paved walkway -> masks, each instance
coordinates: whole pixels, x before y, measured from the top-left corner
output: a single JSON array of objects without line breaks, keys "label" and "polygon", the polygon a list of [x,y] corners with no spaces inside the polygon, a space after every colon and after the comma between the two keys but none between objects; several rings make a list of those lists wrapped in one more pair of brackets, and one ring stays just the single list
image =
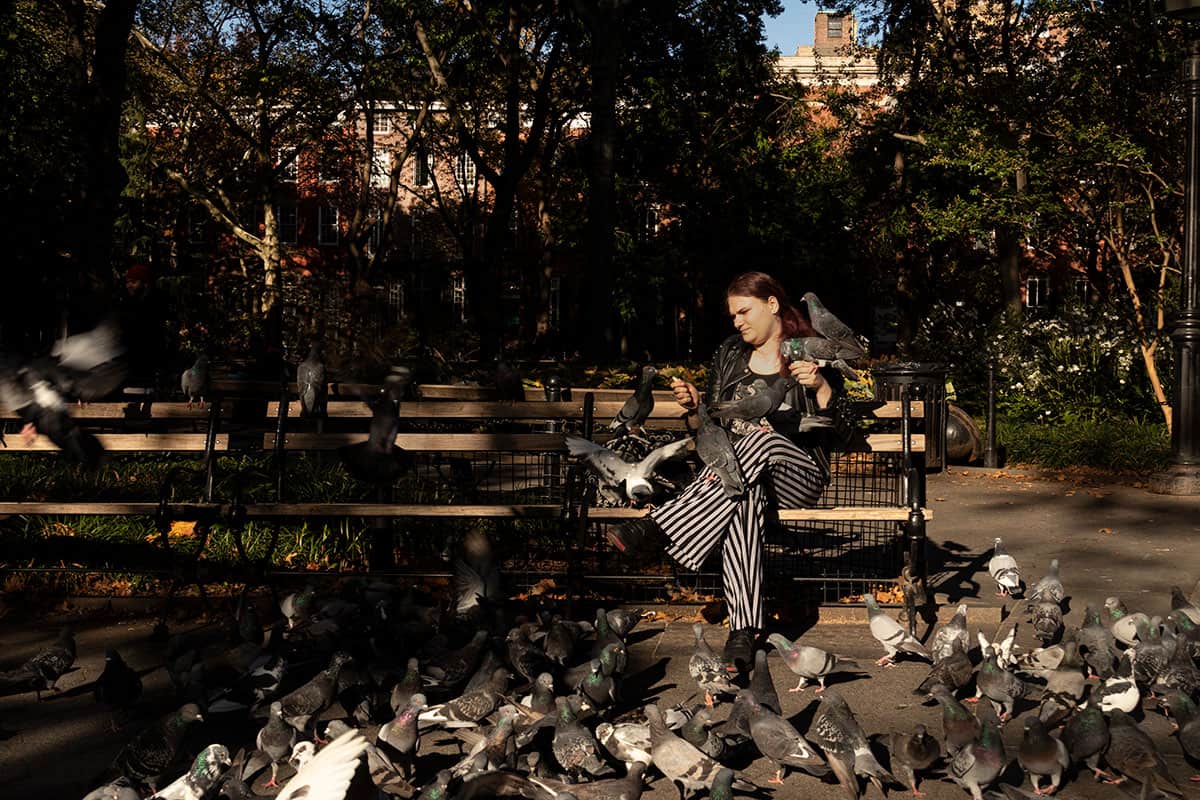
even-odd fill
[{"label": "paved walkway", "polygon": [[[984,567],[994,536],[1002,536],[1030,580],[1037,580],[1049,558],[1059,558],[1070,599],[1069,624],[1078,623],[1085,603],[1101,603],[1106,595],[1121,595],[1131,607],[1161,614],[1169,608],[1167,590],[1174,583],[1189,591],[1200,575],[1200,499],[1162,498],[1137,487],[990,470],[957,468],[930,478],[928,495],[937,514],[930,530],[936,551],[933,563],[950,603],[967,596],[992,603],[994,587]],[[151,619],[103,615],[89,618],[74,617],[79,639],[77,669],[60,681],[65,693],[37,704],[30,694],[0,700],[0,798],[78,798],[137,728],[136,723],[111,735],[108,715],[97,708],[86,685],[102,670],[104,648],[118,646],[134,667],[146,671],[142,718],[149,719],[173,703],[159,645],[147,641]],[[893,670],[872,664],[882,652],[862,624],[823,624],[804,633],[805,641],[859,659],[863,673],[836,682],[869,734],[911,729],[918,721],[941,735],[940,714],[910,693],[928,671],[922,662],[903,662]],[[664,704],[679,702],[694,693],[686,666],[692,647],[690,619],[672,616],[643,624],[635,631],[629,693]],[[14,614],[0,621],[0,669],[18,663],[52,638],[57,619],[26,619]],[[801,694],[787,693],[796,679],[774,655],[769,664],[786,713],[799,730],[806,732],[816,710],[812,690]],[[1144,722],[1177,778],[1192,774],[1160,713],[1147,708]],[[835,786],[793,773],[773,796],[793,800],[841,797]],[[1059,797],[1104,800],[1126,797],[1120,788],[1095,785],[1089,776],[1068,782]],[[450,745],[440,736],[425,739],[418,768],[425,778],[450,761]],[[948,781],[930,780],[923,787],[934,800],[967,796]],[[761,758],[746,766],[746,774],[762,784],[773,772]],[[1022,728],[1020,718],[1004,728],[1010,757],[1014,757]],[[656,800],[675,796],[660,778],[645,795]],[[217,735],[218,729],[199,730],[189,743],[197,750]],[[1023,777],[1014,763],[1004,777],[1015,786]],[[719,646],[724,631],[709,625],[708,639]],[[1019,638],[1027,646],[1033,643],[1026,630]],[[1034,704],[1027,702],[1018,710],[1028,713]],[[893,788],[888,796],[909,796]]]}]

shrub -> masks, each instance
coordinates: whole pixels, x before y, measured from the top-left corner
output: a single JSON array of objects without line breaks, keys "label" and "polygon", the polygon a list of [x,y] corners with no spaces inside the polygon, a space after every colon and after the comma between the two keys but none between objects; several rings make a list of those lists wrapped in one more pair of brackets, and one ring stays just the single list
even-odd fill
[{"label": "shrub", "polygon": [[1147,474],[1164,469],[1171,452],[1169,436],[1164,423],[1109,419],[1088,419],[1068,416],[1046,422],[1038,422],[1012,417],[998,419],[998,438],[1006,449],[1008,462],[1039,465],[1050,468],[1087,467],[1116,472]]}]

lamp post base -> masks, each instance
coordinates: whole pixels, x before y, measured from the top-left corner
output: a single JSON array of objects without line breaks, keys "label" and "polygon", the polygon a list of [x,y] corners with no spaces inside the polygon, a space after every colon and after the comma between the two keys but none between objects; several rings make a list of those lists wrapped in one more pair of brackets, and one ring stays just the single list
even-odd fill
[{"label": "lamp post base", "polygon": [[1200,464],[1194,465],[1171,465],[1165,470],[1152,476],[1149,482],[1150,491],[1159,494],[1179,496],[1200,496]]}]

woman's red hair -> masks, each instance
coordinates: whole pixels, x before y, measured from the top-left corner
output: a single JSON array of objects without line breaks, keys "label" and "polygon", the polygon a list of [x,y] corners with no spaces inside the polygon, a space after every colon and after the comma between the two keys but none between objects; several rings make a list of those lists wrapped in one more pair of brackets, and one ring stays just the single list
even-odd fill
[{"label": "woman's red hair", "polygon": [[766,273],[757,270],[740,274],[733,279],[726,290],[726,297],[736,296],[753,297],[765,301],[774,296],[779,304],[779,313],[784,339],[805,337],[817,335],[804,312],[798,307],[792,304],[783,286],[773,277]]}]

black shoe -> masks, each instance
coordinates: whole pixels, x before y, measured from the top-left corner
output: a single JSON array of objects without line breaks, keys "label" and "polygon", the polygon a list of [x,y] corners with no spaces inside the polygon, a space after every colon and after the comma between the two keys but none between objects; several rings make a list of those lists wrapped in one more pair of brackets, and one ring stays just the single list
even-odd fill
[{"label": "black shoe", "polygon": [[726,663],[736,666],[741,673],[748,673],[753,665],[754,651],[757,639],[757,633],[754,629],[744,628],[736,630],[731,630],[724,648],[723,657]]},{"label": "black shoe", "polygon": [[635,558],[661,554],[668,537],[659,524],[648,515],[628,522],[616,527],[607,527],[606,538],[622,555]]}]

